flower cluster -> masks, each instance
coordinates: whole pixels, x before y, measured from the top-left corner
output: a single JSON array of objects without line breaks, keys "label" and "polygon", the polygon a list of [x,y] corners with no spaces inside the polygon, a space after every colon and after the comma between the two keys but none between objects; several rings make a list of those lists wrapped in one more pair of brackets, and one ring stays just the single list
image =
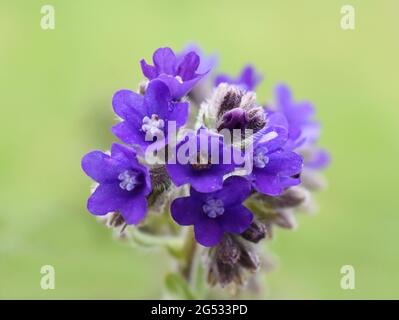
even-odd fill
[{"label": "flower cluster", "polygon": [[171,48],[158,48],[152,56],[152,66],[143,59],[139,63],[145,79],[137,91],[121,90],[115,93],[112,102],[113,110],[120,120],[112,129],[112,133],[124,144],[114,143],[110,152],[92,151],[82,158],[82,167],[85,173],[95,181],[96,185],[87,203],[87,208],[93,215],[111,217],[111,225],[136,225],[133,229],[144,231],[154,236],[160,235],[179,236],[181,232],[176,226],[193,226],[194,238],[207,257],[208,281],[212,284],[243,284],[246,275],[259,269],[261,259],[255,245],[261,240],[271,238],[274,227],[293,228],[295,224],[295,213],[311,208],[310,192],[323,185],[318,171],[326,167],[329,161],[328,153],[317,146],[321,128],[314,118],[315,109],[309,101],[295,102],[288,86],[281,84],[276,87],[274,102],[258,103],[255,91],[263,77],[249,64],[236,78],[223,74],[215,76],[214,69],[217,59],[213,56],[205,56],[198,47],[191,46],[176,55]]}]

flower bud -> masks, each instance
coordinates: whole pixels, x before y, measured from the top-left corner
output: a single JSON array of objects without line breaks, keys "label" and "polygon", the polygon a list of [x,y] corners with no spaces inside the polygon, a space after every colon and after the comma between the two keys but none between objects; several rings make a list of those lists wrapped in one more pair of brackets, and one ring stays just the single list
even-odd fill
[{"label": "flower bud", "polygon": [[251,242],[256,243],[265,238],[266,234],[266,228],[265,224],[264,224],[259,221],[254,221],[247,230],[244,231],[241,235],[243,238]]},{"label": "flower bud", "polygon": [[235,235],[229,234],[223,237],[223,239],[219,245],[212,249],[208,270],[208,282],[212,285],[218,283],[223,287],[231,283],[238,285],[243,285],[245,274],[256,272],[259,268],[260,264],[260,260],[254,246],[250,242],[245,242]]},{"label": "flower bud", "polygon": [[240,265],[246,269],[251,272],[255,272],[259,269],[260,265],[260,260],[258,255],[255,251],[253,247],[242,248],[244,249],[241,252],[240,259],[239,261]]},{"label": "flower bud", "polygon": [[251,129],[255,132],[254,133],[260,130],[264,127],[266,122],[265,118],[265,114],[263,108],[261,107],[254,107],[246,112],[247,124],[246,128]]},{"label": "flower bud", "polygon": [[291,208],[298,207],[306,201],[309,196],[309,192],[302,187],[298,187],[296,186],[286,189],[282,195],[278,196],[274,196],[274,197],[258,193],[257,193],[252,196],[255,201],[261,201],[268,209],[287,208]]},{"label": "flower bud", "polygon": [[312,191],[319,191],[325,189],[327,184],[325,178],[318,172],[314,170],[304,169],[302,173],[301,178],[303,186]]},{"label": "flower bud", "polygon": [[295,229],[297,226],[297,222],[293,212],[290,210],[285,209],[287,210],[281,210],[277,211],[277,215],[274,218],[272,222],[282,228],[291,229]]}]

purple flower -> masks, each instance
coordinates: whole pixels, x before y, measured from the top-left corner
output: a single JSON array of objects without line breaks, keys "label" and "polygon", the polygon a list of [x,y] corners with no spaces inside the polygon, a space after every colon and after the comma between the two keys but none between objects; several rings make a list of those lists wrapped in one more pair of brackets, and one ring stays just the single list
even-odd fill
[{"label": "purple flower", "polygon": [[237,78],[231,78],[230,76],[223,74],[218,75],[215,80],[215,86],[217,86],[221,83],[226,83],[236,85],[247,91],[254,91],[263,78],[260,74],[258,74],[253,66],[247,64],[242,70],[240,74]]},{"label": "purple flower", "polygon": [[297,149],[306,150],[305,165],[310,168],[319,169],[326,167],[329,163],[330,157],[327,151],[317,148],[316,145],[320,135],[320,125],[315,119],[314,121],[315,110],[314,106],[308,101],[302,101],[298,102],[294,101],[292,93],[289,87],[283,84],[281,84],[275,87],[275,93],[276,103],[275,107],[277,111],[283,113],[287,120],[289,130],[287,143],[285,147],[287,149]]},{"label": "purple flower", "polygon": [[251,174],[248,176],[254,187],[258,192],[272,196],[280,195],[286,188],[296,185],[300,183],[299,175],[302,169],[303,161],[301,156],[294,152],[283,149],[288,137],[288,130],[286,126],[286,121],[284,117],[281,113],[271,113],[267,115],[266,126],[254,135],[253,148],[253,166]]},{"label": "purple flower", "polygon": [[159,79],[167,85],[173,99],[179,99],[189,92],[206,73],[197,73],[200,63],[200,58],[196,53],[192,51],[186,54],[182,58],[177,58],[174,52],[169,48],[158,48],[153,55],[153,60],[154,66],[148,65],[144,59],[140,61],[143,74],[150,80]]},{"label": "purple flower", "polygon": [[185,55],[191,52],[195,52],[199,57],[200,59],[200,63],[197,69],[197,72],[201,74],[206,74],[211,70],[212,70],[217,66],[218,62],[218,57],[216,54],[206,55],[204,52],[198,45],[194,44],[189,44],[180,53],[179,52],[178,59],[182,59]]},{"label": "purple flower", "polygon": [[312,104],[308,101],[304,101],[298,102],[294,101],[290,88],[284,84],[276,85],[275,91],[276,105],[276,110],[283,113],[287,119],[289,128],[289,139],[300,144],[304,143],[305,138],[309,142],[313,142],[318,139],[320,131],[319,124],[313,118],[315,110]]},{"label": "purple flower", "polygon": [[223,183],[223,176],[235,170],[232,157],[226,158],[234,153],[234,148],[225,147],[223,143],[223,135],[214,134],[203,128],[200,128],[196,135],[189,133],[184,140],[177,144],[176,148],[176,152],[172,153],[169,158],[166,167],[171,179],[175,185],[180,186],[186,184],[190,184],[196,190],[200,192],[211,192],[220,189]]},{"label": "purple flower", "polygon": [[163,138],[167,139],[168,131],[168,121],[176,121],[176,129],[180,127],[186,123],[188,115],[188,103],[184,102],[176,102],[172,101],[168,87],[161,80],[152,80],[149,84],[144,96],[138,94],[129,90],[123,90],[116,92],[113,98],[113,106],[115,113],[124,120],[113,127],[112,132],[122,141],[131,145],[137,145],[145,149],[155,141],[159,142],[162,147],[166,142]]},{"label": "purple flower", "polygon": [[90,212],[95,215],[104,215],[110,212],[118,211],[123,217],[127,224],[137,224],[145,217],[147,210],[147,203],[146,196],[151,192],[151,185],[149,173],[147,168],[139,163],[134,150],[125,146],[114,143],[111,149],[111,156],[99,151],[94,151],[85,155],[82,160],[82,167],[85,173],[99,184],[88,200],[87,207]]},{"label": "purple flower", "polygon": [[250,225],[253,219],[253,214],[241,204],[247,197],[251,190],[250,183],[244,178],[237,176],[233,176],[226,179],[223,184],[223,188],[215,192],[207,193],[198,192],[192,188],[190,190],[190,196],[181,198],[174,200],[171,206],[171,213],[174,220],[179,224],[185,226],[194,225],[195,240],[204,246],[209,247],[214,246],[219,243],[225,232],[240,234],[246,230]]}]

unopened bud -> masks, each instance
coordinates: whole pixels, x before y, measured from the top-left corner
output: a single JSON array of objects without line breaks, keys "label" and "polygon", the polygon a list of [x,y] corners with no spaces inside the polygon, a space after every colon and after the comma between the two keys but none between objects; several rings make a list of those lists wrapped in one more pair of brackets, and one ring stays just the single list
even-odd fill
[{"label": "unopened bud", "polygon": [[251,250],[243,250],[240,256],[240,258],[239,262],[243,267],[251,272],[255,272],[259,269],[260,265],[260,260],[258,255],[253,249]]},{"label": "unopened bud", "polygon": [[216,256],[217,260],[222,263],[225,264],[234,265],[239,260],[240,254],[240,248],[238,247],[230,236],[225,236],[221,242],[217,249]]},{"label": "unopened bud", "polygon": [[295,229],[297,226],[297,222],[295,216],[293,212],[289,210],[279,210],[277,214],[273,220],[273,223],[283,228],[290,229]]},{"label": "unopened bud", "polygon": [[246,128],[251,129],[255,132],[254,133],[262,129],[266,123],[264,111],[262,107],[256,107],[251,109],[246,112],[247,124]]},{"label": "unopened bud", "polygon": [[261,240],[265,238],[266,234],[266,225],[258,221],[254,221],[247,230],[244,231],[241,235],[243,238],[251,242],[257,243]]}]

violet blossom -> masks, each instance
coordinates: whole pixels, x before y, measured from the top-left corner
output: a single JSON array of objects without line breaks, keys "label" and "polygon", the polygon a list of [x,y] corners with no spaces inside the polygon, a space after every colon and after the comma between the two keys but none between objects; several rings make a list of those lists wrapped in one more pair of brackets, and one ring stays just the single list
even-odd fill
[{"label": "violet blossom", "polygon": [[271,113],[267,115],[265,127],[256,133],[253,138],[253,154],[249,155],[253,158],[253,166],[252,171],[248,177],[252,182],[255,189],[259,192],[264,194],[273,196],[280,195],[286,188],[300,184],[299,175],[302,169],[303,161],[301,156],[294,152],[289,150],[285,150],[284,146],[287,140],[288,134],[288,130],[285,125],[286,121],[283,115],[278,113]]},{"label": "violet blossom", "polygon": [[87,201],[87,208],[93,215],[104,215],[108,213],[118,211],[122,216],[127,224],[137,224],[145,217],[147,210],[147,203],[146,196],[151,192],[151,184],[148,169],[137,161],[135,150],[122,145],[114,143],[111,149],[111,156],[100,151],[93,151],[85,155],[82,160],[82,168],[86,174],[99,184]]},{"label": "violet blossom", "polygon": [[168,125],[168,121],[174,121],[177,129],[186,123],[188,115],[188,103],[184,102],[176,102],[171,100],[171,96],[168,88],[161,80],[152,80],[149,84],[144,96],[138,94],[129,90],[123,90],[116,92],[113,98],[113,107],[116,114],[124,120],[112,127],[112,131],[122,142],[132,145],[138,145],[144,150],[156,140],[160,147],[167,143]]},{"label": "violet blossom", "polygon": [[242,203],[247,197],[251,190],[250,184],[246,179],[237,176],[233,176],[228,178],[224,181],[222,189],[214,192],[206,193],[197,192],[194,188],[190,188],[190,196],[181,198],[174,200],[171,206],[171,213],[174,220],[179,224],[185,226],[194,225],[195,240],[204,246],[209,247],[214,246],[219,243],[225,232],[241,234],[250,226],[253,218],[252,214]]},{"label": "violet blossom", "polygon": [[143,74],[148,80],[158,79],[164,82],[168,87],[173,99],[179,99],[191,91],[193,88],[209,70],[203,73],[196,73],[200,65],[200,57],[193,51],[189,52],[182,57],[178,58],[171,48],[158,48],[153,55],[153,66],[147,64],[143,58],[140,62]]},{"label": "violet blossom", "polygon": [[[197,130],[197,134],[190,133],[181,141],[177,144],[175,154],[171,154],[166,167],[171,179],[176,186],[181,186],[185,184],[190,184],[196,190],[200,192],[211,192],[221,188],[223,183],[223,176],[235,170],[235,166],[233,156],[234,150],[230,147],[224,145],[223,136],[211,132],[203,128]],[[185,159],[188,161],[183,162],[179,154],[185,154],[190,152],[190,158]],[[231,158],[226,158],[225,155],[231,155]]]}]

